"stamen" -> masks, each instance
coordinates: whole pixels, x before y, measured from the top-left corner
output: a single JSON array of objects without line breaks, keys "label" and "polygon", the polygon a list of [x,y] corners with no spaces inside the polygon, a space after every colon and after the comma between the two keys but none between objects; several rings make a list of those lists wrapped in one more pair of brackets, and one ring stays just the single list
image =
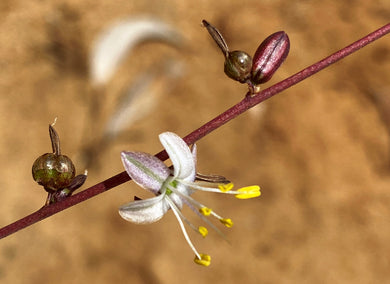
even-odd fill
[{"label": "stamen", "polygon": [[188,203],[193,205],[195,207],[200,209],[201,208],[208,208],[196,200],[194,199],[190,196],[186,194],[181,192],[175,188],[169,185],[168,184],[167,189],[183,198],[183,200],[187,201]]},{"label": "stamen", "polygon": [[208,235],[208,231],[206,227],[202,226],[199,226],[198,230],[200,234],[204,237],[206,237]]},{"label": "stamen", "polygon": [[[189,205],[192,210],[199,214],[199,216],[215,230],[219,235],[225,239],[226,239],[225,235],[209,221],[203,216],[207,216],[212,215],[215,217],[220,220],[225,218],[223,218],[215,213],[212,209],[205,206],[197,201],[191,197],[187,195],[182,193],[175,188],[172,188],[174,187],[168,185],[167,187],[167,191],[169,190],[176,194],[177,194],[182,197],[185,202]],[[182,214],[181,217],[184,220],[193,228],[193,226]],[[224,223],[221,221],[224,225],[230,228],[233,225],[228,226]],[[178,213],[181,214],[181,212],[179,209]],[[200,208],[197,211],[196,208]],[[199,231],[199,229],[195,231]],[[200,233],[203,235],[201,231]]]},{"label": "stamen", "polygon": [[230,228],[233,226],[233,221],[231,219],[227,218],[223,218],[219,220],[221,221],[220,222],[227,227]]},{"label": "stamen", "polygon": [[220,193],[231,194],[236,195],[237,198],[242,199],[246,199],[260,196],[260,188],[256,185],[257,186],[252,186],[246,187],[236,190],[232,190],[234,185],[232,183],[226,184],[219,184],[217,188],[202,186],[199,185],[193,182],[188,182],[180,180],[179,181],[180,183],[194,190],[198,190],[207,192]]},{"label": "stamen", "polygon": [[238,194],[235,197],[239,199],[247,199],[257,197],[261,195],[260,188],[260,187],[256,185],[254,186],[250,186],[241,188],[237,190]]},{"label": "stamen", "polygon": [[219,184],[218,187],[219,188],[221,192],[225,193],[233,189],[234,186],[233,183],[229,183],[227,184]]},{"label": "stamen", "polygon": [[215,231],[225,240],[227,241],[227,239],[224,233],[223,233],[211,222],[210,221],[207,217],[203,215],[189,202],[187,201],[189,200],[184,200],[184,201],[190,208],[193,212],[194,212],[206,223]]},{"label": "stamen", "polygon": [[231,228],[233,225],[233,223],[231,219],[229,218],[224,218],[220,216],[213,211],[211,211],[210,214],[217,218],[222,224],[229,228]]},{"label": "stamen", "polygon": [[199,254],[192,243],[188,235],[184,226],[184,224],[181,218],[182,218],[180,212],[179,214],[180,211],[174,203],[174,202],[169,199],[171,198],[166,198],[171,208],[177,219],[182,230],[184,236],[191,249],[192,249],[196,256],[199,261],[199,263],[197,262],[199,264],[206,266],[208,266],[210,263],[210,258],[207,265],[207,258],[206,260],[201,258],[205,256],[206,255]]},{"label": "stamen", "polygon": [[177,213],[181,216],[179,217],[188,224],[195,232],[199,233],[204,237],[206,237],[208,234],[208,229],[202,226],[198,227],[198,228],[194,225],[185,217],[181,211],[179,209]]},{"label": "stamen", "polygon": [[[207,216],[212,215],[218,219],[219,219],[222,224],[229,228],[232,227],[233,223],[230,219],[227,219],[223,218],[217,214],[209,208],[200,203],[191,197],[187,195],[182,193],[178,190],[170,185],[169,186],[168,184],[167,189],[180,196],[181,196],[186,203],[192,210],[198,214],[198,216],[217,232],[220,236],[226,240],[226,236],[213,224],[206,218]],[[180,210],[178,210],[178,214],[181,214],[181,219],[185,221],[193,228],[193,225],[182,215]],[[203,236],[203,234],[200,229],[201,228],[198,228],[198,232]],[[221,221],[221,220],[225,220],[225,221]]]},{"label": "stamen", "polygon": [[203,207],[199,209],[199,212],[205,216],[207,216],[211,215],[215,217],[224,225],[229,228],[231,228],[233,225],[233,223],[231,219],[227,218],[223,218],[217,214],[209,208],[205,207]]},{"label": "stamen", "polygon": [[206,254],[199,254],[200,257],[196,256],[195,255],[194,261],[195,263],[206,267],[210,265],[211,261],[211,256]]},{"label": "stamen", "polygon": [[199,209],[199,212],[205,216],[209,216],[212,212],[212,211],[211,209],[206,207],[203,207]]},{"label": "stamen", "polygon": [[[179,182],[184,185],[189,187],[190,188],[194,190],[198,190],[208,192],[221,193],[221,190],[219,188],[213,187],[208,187],[199,185],[194,182],[188,182],[180,180]],[[212,184],[216,186],[218,185]]]}]

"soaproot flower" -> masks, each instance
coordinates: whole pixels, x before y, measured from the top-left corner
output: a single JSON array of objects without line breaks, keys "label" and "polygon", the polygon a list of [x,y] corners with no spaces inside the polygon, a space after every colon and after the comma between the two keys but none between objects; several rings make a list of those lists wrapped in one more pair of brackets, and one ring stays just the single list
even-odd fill
[{"label": "soaproot flower", "polygon": [[[202,226],[197,228],[182,214],[181,209],[184,202],[216,231],[222,234],[205,216],[215,216],[221,223],[230,228],[233,224],[231,219],[221,217],[212,210],[194,199],[190,195],[196,190],[229,194],[233,194],[240,199],[245,199],[260,196],[260,188],[257,186],[250,186],[233,191],[233,184],[227,183],[225,179],[218,178],[211,176],[206,176],[200,181],[196,181],[196,145],[193,146],[192,151],[182,139],[174,133],[169,132],[165,132],[159,135],[159,139],[167,152],[173,164],[173,171],[169,168],[160,160],[154,156],[141,152],[122,152],[121,157],[125,168],[130,177],[139,185],[155,194],[155,197],[143,200],[136,200],[124,205],[119,208],[119,213],[121,217],[128,221],[139,224],[148,224],[159,220],[171,208],[179,223],[187,242],[196,255],[194,261],[198,264],[205,266],[209,266],[211,259],[210,255],[198,253],[191,241],[184,226],[184,222],[204,237],[208,234],[208,230]],[[206,181],[208,177],[214,177],[210,180],[222,180],[220,184],[214,182]]]}]

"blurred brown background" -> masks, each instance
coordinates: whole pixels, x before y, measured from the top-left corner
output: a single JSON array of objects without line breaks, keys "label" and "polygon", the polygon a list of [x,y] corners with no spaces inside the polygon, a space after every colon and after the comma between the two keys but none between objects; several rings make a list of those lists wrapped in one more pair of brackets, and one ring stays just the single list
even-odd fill
[{"label": "blurred brown background", "polygon": [[[194,264],[192,252],[186,244],[174,215],[170,211],[159,223],[143,226],[130,224],[118,217],[117,208],[135,195],[145,198],[151,195],[130,182],[58,214],[0,241],[0,283],[148,283],[385,283],[390,277],[390,176],[389,147],[390,39],[385,37],[309,79],[256,107],[198,142],[200,172],[225,175],[239,186],[259,184],[262,189],[261,199],[242,201],[223,195],[199,194],[195,197],[236,223],[232,229],[223,231],[227,234],[230,245],[213,232],[204,240],[190,232],[198,250],[212,255],[212,264],[208,269]],[[239,101],[246,92],[246,87],[225,77],[223,73],[223,57],[201,24],[201,19],[207,19],[222,31],[231,49],[240,49],[252,54],[265,37],[278,30],[286,30],[292,43],[289,57],[266,87],[298,71],[387,23],[390,18],[390,3],[386,1],[186,1],[74,1],[20,1],[2,0],[0,4],[0,89],[1,227],[42,207],[46,194],[31,178],[31,165],[38,156],[51,150],[47,126],[58,116],[56,128],[61,138],[63,153],[73,158],[79,173],[87,166],[83,150],[96,144],[120,94],[138,75],[166,59],[184,64],[180,79],[156,86],[160,95],[157,108],[132,126],[112,143],[104,144],[93,151],[86,188],[123,170],[119,155],[120,150],[137,150],[155,153],[162,149],[156,136],[167,129],[183,136]],[[88,56],[98,34],[116,20],[138,15],[149,15],[174,26],[185,37],[185,44],[180,50],[160,43],[145,43],[136,47],[104,89],[97,91],[91,86],[88,74]],[[101,96],[101,112],[97,118],[90,111],[93,96]]]}]

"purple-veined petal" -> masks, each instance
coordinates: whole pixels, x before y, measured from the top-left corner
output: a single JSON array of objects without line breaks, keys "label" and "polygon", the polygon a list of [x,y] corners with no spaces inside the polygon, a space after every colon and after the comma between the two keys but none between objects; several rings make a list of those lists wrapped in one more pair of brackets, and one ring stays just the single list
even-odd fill
[{"label": "purple-veined petal", "polygon": [[189,148],[185,142],[179,136],[174,133],[170,132],[165,132],[161,134],[160,133],[159,138],[161,143],[167,152],[173,164],[174,170],[174,179],[188,180],[195,177],[195,161],[191,152]]},{"label": "purple-veined petal", "polygon": [[163,198],[167,196],[164,193],[155,197],[143,200],[137,200],[121,206],[119,209],[119,213],[121,217],[128,221],[139,224],[147,224],[155,222],[162,218],[165,213],[167,212],[170,207],[168,202]]},{"label": "purple-veined petal", "polygon": [[127,172],[132,179],[139,185],[145,189],[157,194],[165,180],[169,177],[170,173],[169,168],[160,160],[154,156],[147,153],[139,152],[121,152],[121,158],[124,166]]}]

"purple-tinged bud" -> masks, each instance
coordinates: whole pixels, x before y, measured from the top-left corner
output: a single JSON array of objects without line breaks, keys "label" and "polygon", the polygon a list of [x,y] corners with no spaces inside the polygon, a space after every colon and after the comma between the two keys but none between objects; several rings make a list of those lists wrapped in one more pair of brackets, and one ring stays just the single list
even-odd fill
[{"label": "purple-tinged bud", "polygon": [[253,58],[252,72],[251,77],[251,82],[255,85],[261,84],[266,82],[271,79],[273,75],[283,62],[287,56],[289,52],[290,44],[289,39],[287,35],[284,31],[280,31],[271,35],[264,40],[258,48]]}]

